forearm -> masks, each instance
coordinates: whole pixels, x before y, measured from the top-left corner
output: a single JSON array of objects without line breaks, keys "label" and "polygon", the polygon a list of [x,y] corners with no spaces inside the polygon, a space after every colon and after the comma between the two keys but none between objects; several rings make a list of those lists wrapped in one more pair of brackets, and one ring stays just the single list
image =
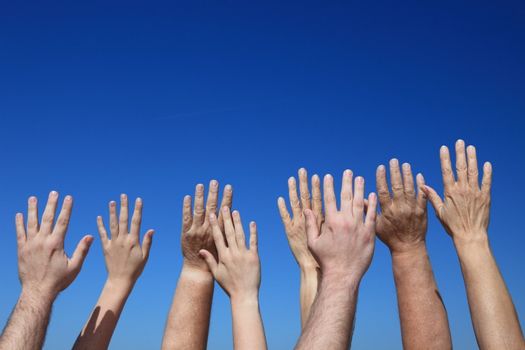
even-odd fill
[{"label": "forearm", "polygon": [[85,349],[107,349],[121,313],[133,286],[131,283],[115,283],[108,280],[104,286],[96,305],[89,318],[78,337],[73,347],[74,350]]},{"label": "forearm", "polygon": [[454,241],[462,269],[472,320],[478,344],[481,349],[521,349],[525,348],[525,343],[517,315],[510,295],[490,249],[488,239],[484,239],[473,242],[463,242]]},{"label": "forearm", "polygon": [[320,280],[319,290],[311,310],[310,316],[307,321],[297,345],[295,349],[348,349],[351,342],[356,306],[359,282],[357,279],[352,279],[336,278],[324,276]]},{"label": "forearm", "polygon": [[311,307],[315,299],[317,293],[319,274],[319,269],[315,267],[301,267],[300,294],[301,318],[301,325],[303,329],[308,319],[310,313]]},{"label": "forearm", "polygon": [[179,279],[170,311],[168,317],[162,345],[162,349],[205,349],[207,344],[208,333],[214,284],[213,276],[208,272],[185,266],[183,266]]},{"label": "forearm", "polygon": [[394,277],[396,286],[403,344],[404,349],[452,349],[450,331],[446,311],[438,291],[425,245],[424,244],[412,250],[401,253],[392,252],[392,261]]},{"label": "forearm", "polygon": [[5,350],[40,349],[43,345],[48,324],[50,317],[54,297],[50,297],[44,296],[23,290],[6,326],[0,338],[0,349]]},{"label": "forearm", "polygon": [[246,349],[250,350],[265,349],[267,348],[263,325],[259,307],[258,296],[243,298],[231,298],[233,326],[234,350],[242,350]]}]

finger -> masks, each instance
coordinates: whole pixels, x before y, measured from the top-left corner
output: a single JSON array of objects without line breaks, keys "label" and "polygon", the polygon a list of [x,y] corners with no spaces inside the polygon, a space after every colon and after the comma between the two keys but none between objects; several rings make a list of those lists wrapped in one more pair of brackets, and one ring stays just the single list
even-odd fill
[{"label": "finger", "polygon": [[58,200],[58,193],[55,191],[51,191],[49,194],[47,203],[42,216],[42,221],[39,232],[45,234],[49,234],[52,232],[54,219],[56,213],[56,209]]},{"label": "finger", "polygon": [[[216,213],[218,201],[218,194],[219,190],[218,183],[216,180],[211,180],[209,186],[208,194],[206,202],[206,213]],[[205,222],[209,220],[209,215],[205,215]]]},{"label": "finger", "polygon": [[458,183],[462,186],[466,186],[468,182],[467,167],[466,157],[465,150],[465,144],[463,140],[457,140],[455,145],[456,155],[456,165],[457,177]]},{"label": "finger", "polygon": [[306,220],[306,228],[307,240],[309,245],[316,241],[319,236],[319,229],[318,229],[315,217],[312,211],[308,209],[307,208],[304,212],[304,213]]},{"label": "finger", "polygon": [[143,202],[141,198],[137,198],[135,202],[134,212],[131,221],[131,225],[130,234],[134,240],[139,241],[140,231],[142,219],[142,216]]},{"label": "finger", "polygon": [[37,234],[39,229],[38,216],[38,202],[36,197],[35,196],[31,196],[28,200],[28,211],[27,230],[28,238],[32,238],[33,237]]},{"label": "finger", "polygon": [[258,248],[258,236],[256,223],[252,221],[251,223],[250,221],[250,245],[249,249],[257,252]]},{"label": "finger", "polygon": [[90,247],[93,241],[93,236],[87,235],[81,239],[76,248],[69,262],[69,268],[73,271],[79,271],[81,268],[86,257]]},{"label": "finger", "polygon": [[204,222],[204,214],[205,216],[204,207],[204,185],[200,184],[199,183],[196,187],[195,194],[195,198],[193,218],[193,226],[198,226],[200,227]]},{"label": "finger", "polygon": [[288,180],[288,186],[290,203],[293,215],[294,218],[300,216],[302,212],[301,205],[297,193],[296,181],[294,177],[290,177]]},{"label": "finger", "polygon": [[417,202],[417,206],[423,210],[426,210],[427,206],[427,196],[423,190],[423,188],[425,185],[425,181],[423,176],[420,172],[416,177],[417,186],[418,190],[416,204]]},{"label": "finger", "polygon": [[231,216],[230,209],[224,206],[221,210],[223,215],[224,225],[224,230],[228,246],[230,249],[235,248],[237,248],[237,245],[235,235],[235,231],[232,220]]},{"label": "finger", "polygon": [[218,264],[214,257],[209,251],[203,249],[198,252],[201,257],[206,263],[209,269],[214,276],[215,277],[217,269]]},{"label": "finger", "polygon": [[277,202],[279,210],[280,215],[284,226],[287,227],[291,224],[291,220],[290,215],[287,209],[284,198],[280,197],[279,197]]},{"label": "finger", "polygon": [[73,203],[73,198],[68,194],[64,199],[63,203],[57,222],[53,231],[53,234],[59,235],[60,239],[63,241],[68,228],[72,211]]},{"label": "finger", "polygon": [[326,175],[325,174],[323,186],[324,198],[325,212],[326,210],[327,215],[330,214],[337,212],[337,207],[334,189],[333,178],[330,174]]},{"label": "finger", "polygon": [[468,170],[468,182],[470,187],[474,189],[479,189],[479,175],[478,170],[476,150],[475,147],[471,145],[467,147]]},{"label": "finger", "polygon": [[225,244],[223,234],[219,226],[219,224],[215,213],[211,213],[209,219],[210,224],[212,228],[212,232],[215,245],[216,246],[219,257],[228,249]]},{"label": "finger", "polygon": [[192,215],[191,206],[192,202],[191,197],[192,196],[186,195],[183,200],[182,224],[182,231],[183,233],[189,231],[192,225]]},{"label": "finger", "polygon": [[320,183],[321,183],[319,176],[316,174],[312,176],[312,210],[318,222],[318,224],[322,221],[323,215],[322,207],[323,208],[321,191],[321,187]]},{"label": "finger", "polygon": [[363,217],[364,207],[364,188],[365,182],[363,177],[359,176],[355,178],[355,192],[353,200],[353,215],[357,218],[361,218]]},{"label": "finger", "polygon": [[233,220],[235,233],[236,242],[238,247],[241,248],[241,247],[246,248],[245,239],[245,234],[243,229],[242,222],[239,211],[233,211],[232,216],[233,216]]},{"label": "finger", "polygon": [[343,172],[341,195],[341,211],[347,212],[352,210],[352,202],[353,190],[352,188],[353,174],[351,170],[348,169]]},{"label": "finger", "polygon": [[491,186],[492,178],[492,166],[490,162],[485,162],[484,165],[483,169],[483,173],[481,189],[482,193],[487,194],[485,195],[490,195]]},{"label": "finger", "polygon": [[389,164],[390,168],[390,176],[391,184],[393,195],[393,201],[404,199],[404,189],[401,176],[398,159],[394,159],[390,160]]},{"label": "finger", "polygon": [[379,200],[381,207],[387,207],[391,203],[391,199],[387,183],[386,174],[386,169],[384,165],[380,165],[376,171],[376,186]]},{"label": "finger", "polygon": [[104,219],[100,216],[97,216],[97,226],[100,238],[103,244],[106,244],[109,239],[108,238],[107,232],[104,225],[103,220]]},{"label": "finger", "polygon": [[15,224],[17,239],[17,243],[18,247],[22,247],[20,246],[25,243],[26,239],[26,233],[24,225],[24,221],[23,214],[21,213],[17,213],[15,217]]},{"label": "finger", "polygon": [[[233,197],[233,191],[232,186],[228,184],[229,185],[226,185],[223,191],[223,195],[221,203],[220,208],[227,207],[231,209]],[[219,212],[218,222],[221,229],[224,227],[223,222],[222,213],[220,209]]]},{"label": "finger", "polygon": [[311,208],[311,204],[310,193],[308,186],[308,180],[307,173],[306,169],[302,168],[300,168],[298,173],[299,183],[300,195],[301,203],[301,207],[304,208],[310,209]]},{"label": "finger", "polygon": [[110,226],[111,238],[112,240],[118,237],[119,233],[119,227],[116,210],[116,202],[114,201],[110,201],[109,205],[110,221]]},{"label": "finger", "polygon": [[455,182],[451,166],[450,154],[449,153],[448,147],[444,146],[443,145],[440,149],[440,158],[442,174],[445,190],[454,185]]},{"label": "finger", "polygon": [[425,185],[421,188],[425,194],[428,198],[432,205],[438,218],[441,217],[441,211],[444,205],[442,200],[435,190],[427,185]]},{"label": "finger", "polygon": [[121,200],[120,212],[119,221],[119,235],[127,234],[128,232],[128,218],[129,214],[128,205],[128,198],[126,194],[121,194],[120,200]]},{"label": "finger", "polygon": [[375,225],[377,214],[377,197],[375,193],[370,193],[368,197],[368,206],[365,221],[365,225]]},{"label": "finger", "polygon": [[403,184],[405,196],[406,200],[410,202],[415,199],[415,192],[413,175],[411,169],[411,167],[409,163],[403,163],[402,165],[403,177]]},{"label": "finger", "polygon": [[149,257],[150,251],[153,239],[154,231],[155,230],[148,230],[144,236],[142,244],[142,251],[143,257],[146,261]]}]

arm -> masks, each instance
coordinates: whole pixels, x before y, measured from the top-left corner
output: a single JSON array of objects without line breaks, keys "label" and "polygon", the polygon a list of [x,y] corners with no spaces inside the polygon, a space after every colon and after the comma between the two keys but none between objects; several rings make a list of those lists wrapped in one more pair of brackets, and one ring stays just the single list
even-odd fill
[{"label": "arm", "polygon": [[374,247],[376,210],[377,200],[375,194],[370,194],[366,219],[364,219],[364,179],[360,177],[355,178],[355,195],[352,190],[352,172],[348,170],[344,172],[341,194],[341,210],[337,210],[332,177],[327,175],[324,180],[325,221],[320,233],[312,210],[305,210],[308,245],[314,256],[320,265],[322,277],[320,281],[319,289],[310,314],[297,345],[295,349],[347,349],[351,343],[359,283],[371,263]]},{"label": "arm", "polygon": [[[181,242],[184,259],[183,266],[169,313],[162,344],[162,349],[206,349],[214,284],[213,277],[206,263],[199,257],[199,250],[206,249],[216,255],[216,251],[208,218],[209,213],[215,213],[217,209],[218,191],[219,190],[217,181],[211,180],[205,208],[204,205],[204,186],[200,184],[196,186],[194,211],[192,215],[191,196],[185,196],[183,206],[183,220]],[[231,207],[232,199],[232,187],[227,185],[224,190],[221,206]],[[218,224],[222,225],[222,216],[220,216]]]},{"label": "arm", "polygon": [[306,169],[301,168],[298,173],[299,177],[300,197],[300,201],[297,194],[296,180],[293,177],[289,178],[288,183],[290,203],[292,209],[293,217],[292,219],[286,207],[285,201],[281,196],[278,200],[278,206],[289,244],[293,254],[300,269],[300,294],[301,316],[301,325],[304,326],[308,317],[317,292],[319,273],[319,267],[317,262],[313,257],[307,245],[305,217],[303,213],[303,209],[312,209],[316,218],[317,224],[320,230],[323,219],[321,194],[319,177],[315,174],[312,178],[312,200],[310,197],[310,192],[308,188],[308,181]]},{"label": "arm", "polygon": [[472,145],[467,148],[467,158],[465,154],[465,143],[459,139],[456,143],[456,158],[457,182],[453,175],[448,148],[443,145],[440,154],[445,193],[444,200],[430,187],[426,185],[425,190],[435,210],[437,216],[453,240],[460,262],[465,283],[471,316],[478,344],[481,349],[525,349],[525,343],[517,315],[510,295],[492,254],[489,245],[487,232],[489,220],[490,202],[490,193],[492,170],[490,163],[485,163],[481,188],[478,183],[478,173],[476,151]]},{"label": "arm", "polygon": [[96,217],[108,274],[107,280],[95,307],[89,318],[74,344],[73,349],[107,349],[121,313],[136,281],[142,272],[148,259],[152,241],[153,230],[149,230],[144,236],[142,248],[139,242],[142,213],[142,201],[139,197],[135,203],[134,213],[131,222],[131,228],[128,233],[128,197],[123,193],[121,201],[120,219],[117,219],[116,208],[116,203],[112,201],[109,205],[111,238],[108,235],[101,217]]},{"label": "arm", "polygon": [[[260,285],[260,262],[257,247],[257,232],[255,222],[250,223],[250,247],[246,248],[245,237],[239,212],[234,211],[232,220],[229,208],[225,207],[221,210],[224,218],[224,235],[218,224],[215,214],[211,214],[210,221],[213,228],[213,236],[218,253],[218,263],[212,253],[206,250],[201,250],[200,254],[206,262],[215,279],[230,297],[232,310],[233,326],[234,349],[238,350],[249,349],[267,349],[266,340],[259,308],[258,294]],[[227,246],[224,239],[226,238]]]},{"label": "arm", "polygon": [[16,217],[19,275],[22,286],[22,293],[0,338],[0,349],[40,349],[43,345],[53,303],[59,293],[70,285],[79,273],[93,238],[86,235],[79,243],[71,259],[68,258],[63,249],[64,240],[71,213],[73,201],[72,196],[66,196],[56,224],[53,225],[58,199],[58,193],[54,191],[49,194],[49,199],[44,212],[41,226],[38,222],[37,198],[33,197],[29,198],[27,230],[25,229],[23,215],[19,212]]},{"label": "arm", "polygon": [[390,172],[392,196],[389,191],[386,179],[386,171],[383,165],[378,167],[376,177],[379,200],[381,207],[381,214],[377,219],[377,235],[388,247],[391,253],[394,276],[396,287],[403,343],[404,349],[443,349],[452,347],[450,333],[446,311],[439,294],[427,252],[425,239],[427,228],[427,198],[421,189],[424,185],[424,177],[419,173],[416,179],[419,193],[415,192],[412,172],[409,163],[403,164],[401,173],[397,159],[391,159],[390,164]]}]

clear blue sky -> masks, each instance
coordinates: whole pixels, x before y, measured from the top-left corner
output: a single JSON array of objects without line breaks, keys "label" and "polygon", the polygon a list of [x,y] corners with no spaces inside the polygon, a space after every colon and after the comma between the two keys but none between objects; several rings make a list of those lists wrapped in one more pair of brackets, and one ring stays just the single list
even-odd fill
[{"label": "clear blue sky", "polygon": [[[124,310],[111,344],[114,349],[158,348],[181,264],[179,241],[182,197],[192,192],[195,184],[215,179],[234,185],[235,205],[245,219],[258,221],[262,264],[261,306],[269,345],[273,349],[289,349],[299,336],[299,274],[286,240],[276,206],[276,198],[287,193],[287,179],[302,166],[318,174],[333,173],[338,179],[345,167],[366,178],[368,191],[375,191],[374,168],[394,157],[410,162],[415,170],[423,172],[429,184],[441,189],[438,149],[441,144],[452,145],[459,136],[477,147],[480,160],[494,163],[493,202],[490,231],[491,244],[524,325],[525,321],[525,281],[523,277],[525,236],[523,222],[525,126],[525,3],[519,0],[498,2],[422,1],[300,2],[188,2],[176,4],[169,2],[3,2],[0,14],[0,225],[2,232],[0,267],[3,278],[0,293],[0,321],[6,321],[20,290],[17,274],[14,213],[25,210],[27,196],[36,195],[43,201],[50,189],[75,196],[75,206],[66,244],[69,253],[83,234],[92,233],[97,238],[78,278],[56,301],[45,349],[70,348],[96,300],[106,276],[95,220],[98,214],[106,215],[107,203],[123,192],[144,198],[144,229],[156,228],[151,257]],[[388,250],[377,241],[374,260],[361,285],[354,341],[355,349],[401,348],[396,299]],[[460,270],[453,245],[430,211],[428,245],[436,278],[448,312],[455,348],[476,348]],[[231,347],[230,303],[220,288],[216,288],[209,340],[211,350]]]}]

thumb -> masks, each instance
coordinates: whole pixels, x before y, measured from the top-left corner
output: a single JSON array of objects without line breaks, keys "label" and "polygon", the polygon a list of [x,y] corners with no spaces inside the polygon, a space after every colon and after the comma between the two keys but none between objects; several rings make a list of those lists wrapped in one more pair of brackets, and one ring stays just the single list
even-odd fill
[{"label": "thumb", "polygon": [[306,220],[306,231],[308,243],[310,245],[318,238],[319,234],[319,228],[318,230],[316,219],[313,213],[310,209],[306,209],[305,208],[304,213]]},{"label": "thumb", "polygon": [[142,249],[143,257],[146,259],[148,259],[152,243],[153,238],[154,230],[148,230],[144,236],[142,245]]},{"label": "thumb", "polygon": [[86,235],[81,239],[76,248],[70,260],[70,265],[73,270],[80,270],[89,250],[94,238],[90,235]]},{"label": "thumb", "polygon": [[435,211],[437,216],[440,217],[440,213],[443,206],[443,201],[434,189],[426,185],[424,185],[420,187],[423,192],[428,198],[432,205]]},{"label": "thumb", "polygon": [[214,276],[215,278],[215,274],[217,269],[217,265],[218,265],[214,257],[209,251],[202,249],[199,252],[199,254],[205,261],[208,267]]}]

